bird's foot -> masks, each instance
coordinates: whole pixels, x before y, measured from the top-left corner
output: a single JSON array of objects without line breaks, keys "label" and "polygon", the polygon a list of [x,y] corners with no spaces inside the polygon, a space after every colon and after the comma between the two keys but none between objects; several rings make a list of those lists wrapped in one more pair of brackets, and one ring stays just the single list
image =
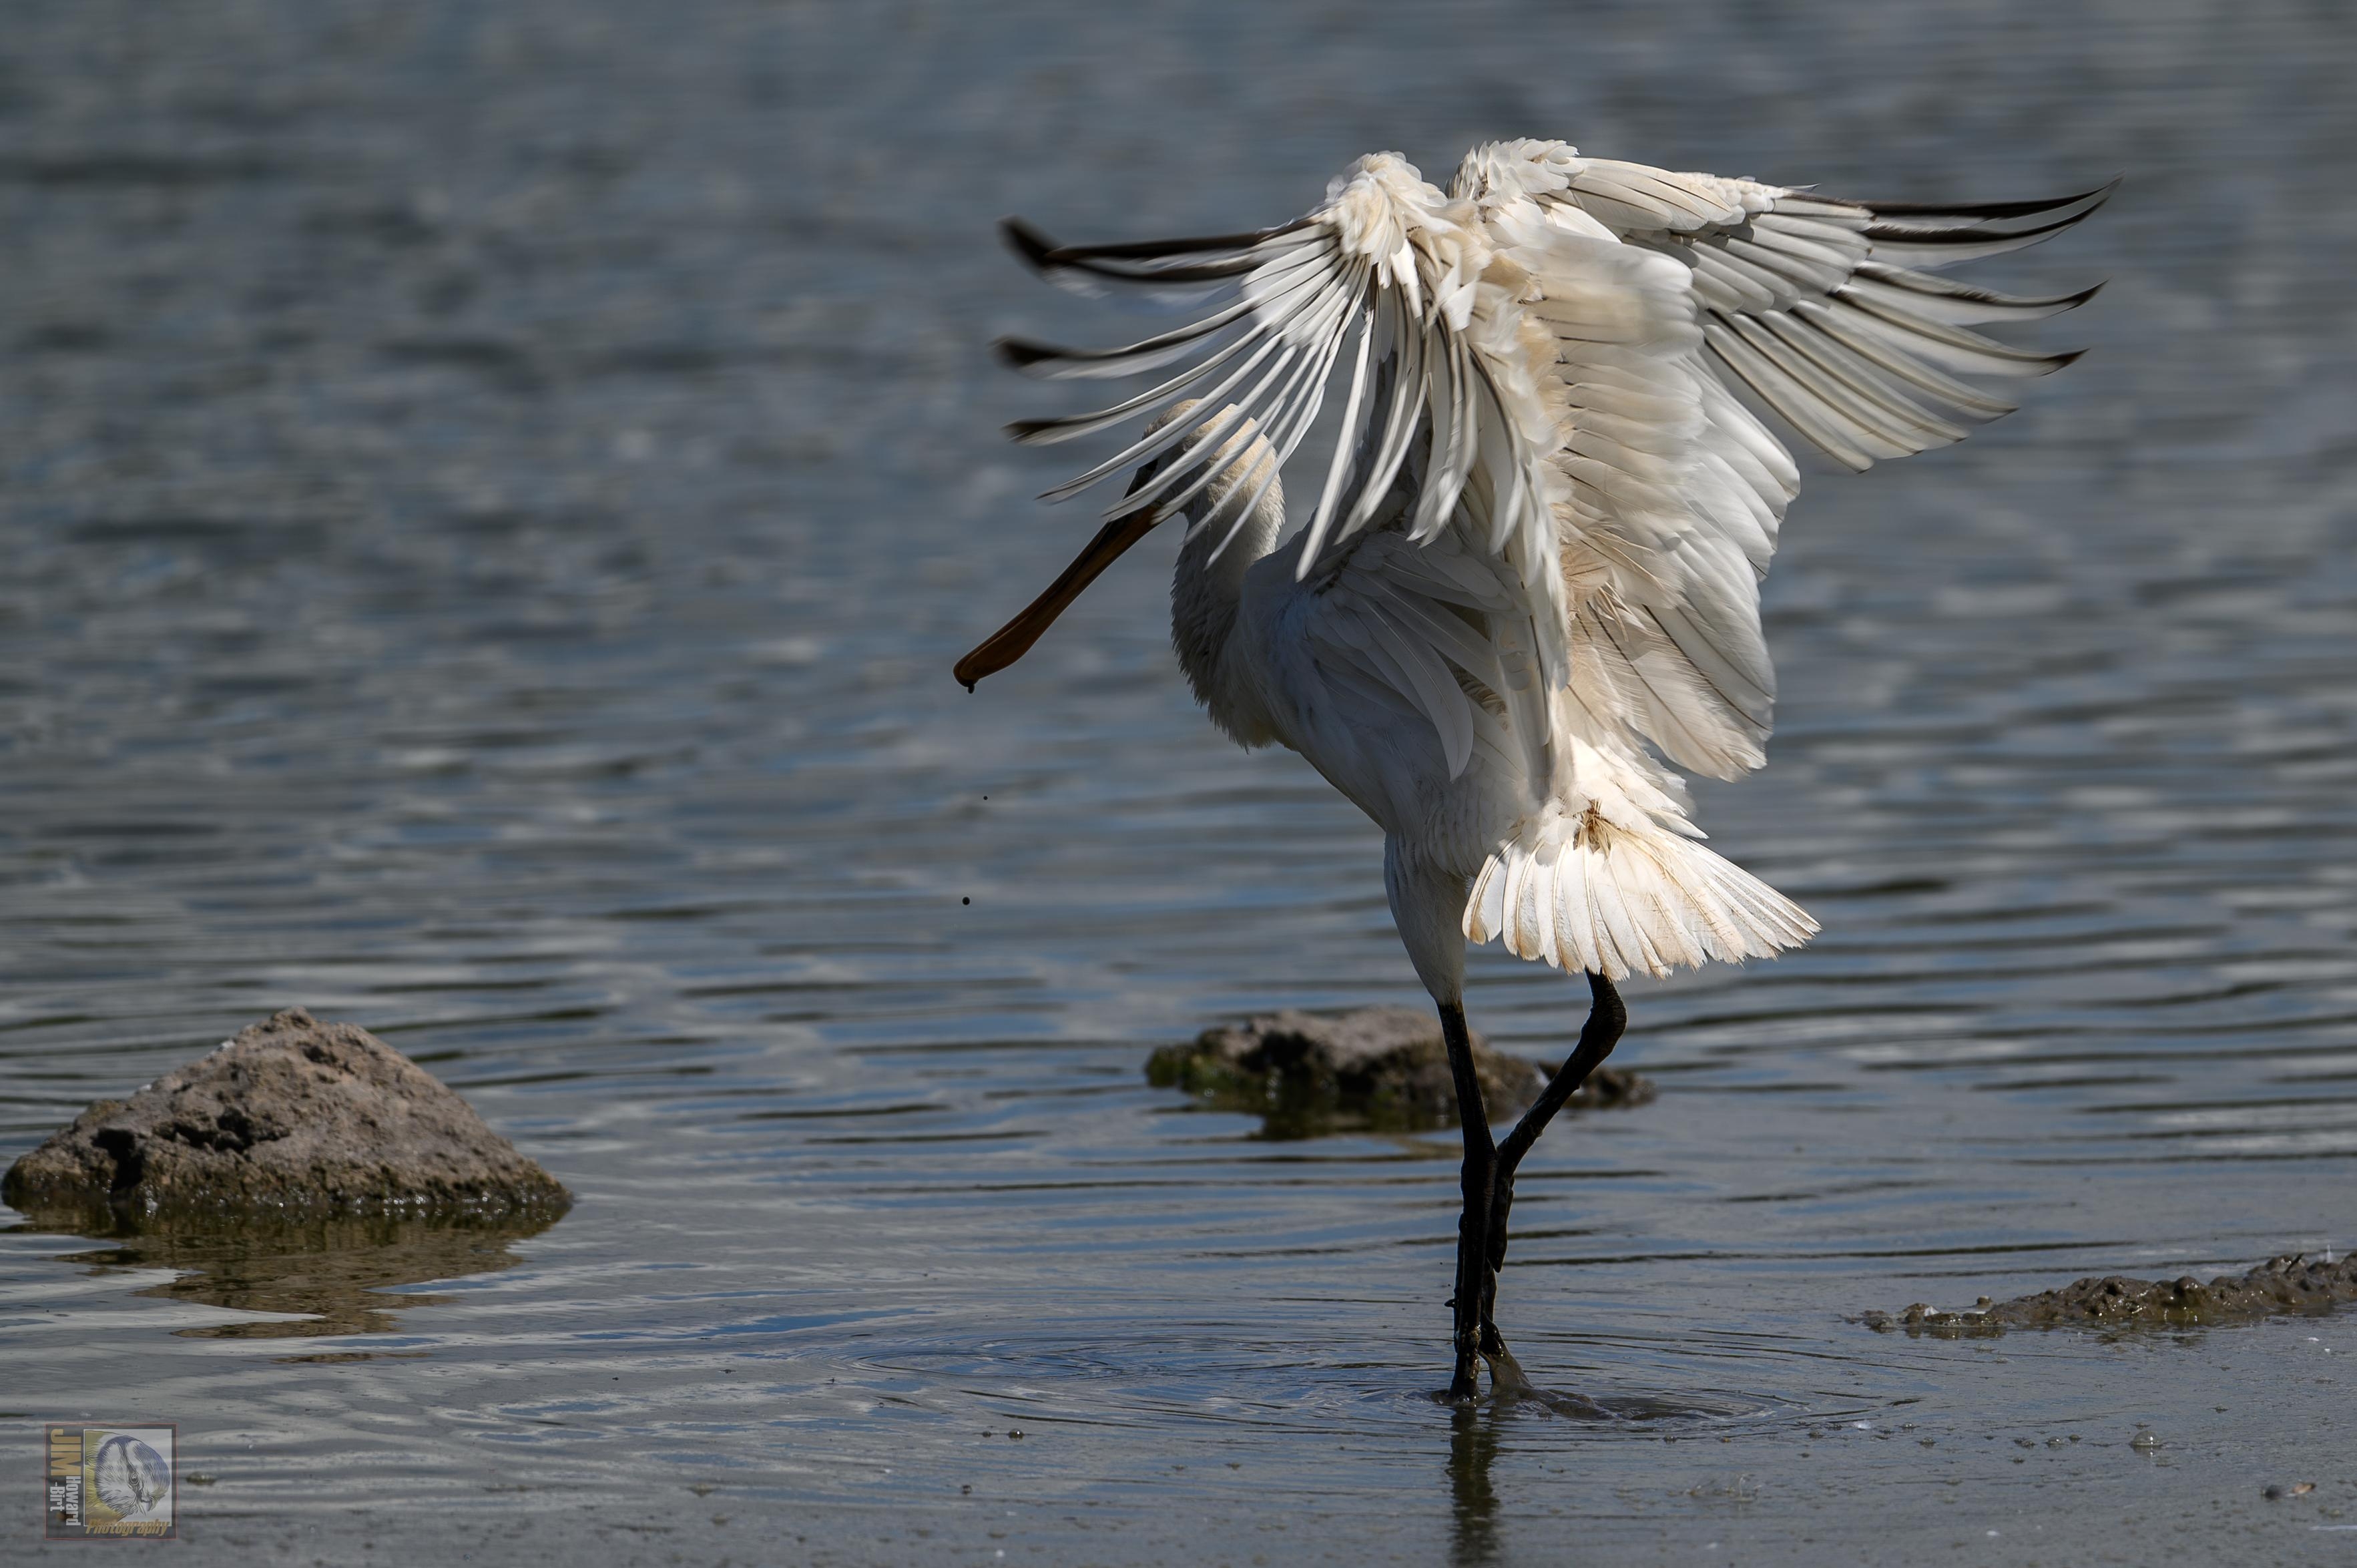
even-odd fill
[{"label": "bird's foot", "polygon": [[1469,1339],[1459,1347],[1450,1385],[1445,1390],[1434,1391],[1429,1397],[1437,1403],[1469,1408],[1480,1402],[1480,1395],[1479,1384],[1477,1353],[1479,1344]]},{"label": "bird's foot", "polygon": [[1536,1396],[1542,1393],[1529,1380],[1516,1359],[1492,1328],[1488,1333],[1481,1355],[1490,1370],[1492,1396],[1501,1401]]},{"label": "bird's foot", "polygon": [[1446,1391],[1437,1391],[1432,1396],[1437,1402],[1464,1406],[1478,1403],[1480,1396],[1474,1358],[1469,1354],[1459,1358],[1451,1383]]},{"label": "bird's foot", "polygon": [[1577,1420],[1610,1420],[1613,1413],[1599,1402],[1584,1395],[1543,1388],[1532,1380],[1492,1325],[1483,1326],[1480,1355],[1490,1371],[1490,1391],[1486,1400],[1478,1400],[1470,1393],[1457,1397],[1454,1389],[1444,1403],[1487,1403],[1494,1409],[1532,1403],[1556,1414]]}]

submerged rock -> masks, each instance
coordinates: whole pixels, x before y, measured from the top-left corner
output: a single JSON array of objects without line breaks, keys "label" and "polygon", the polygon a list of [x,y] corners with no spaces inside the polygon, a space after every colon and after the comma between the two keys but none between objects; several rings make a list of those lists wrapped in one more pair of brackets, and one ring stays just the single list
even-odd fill
[{"label": "submerged rock", "polygon": [[[1184,1089],[1220,1108],[1264,1114],[1265,1137],[1295,1138],[1348,1130],[1418,1130],[1454,1124],[1458,1119],[1452,1079],[1438,1019],[1429,1011],[1404,1006],[1375,1006],[1331,1015],[1288,1010],[1206,1030],[1192,1043],[1157,1048],[1146,1067],[1150,1084]],[[1492,1122],[1509,1120],[1536,1099],[1555,1067],[1494,1050],[1477,1034],[1471,1042],[1484,1103]],[[1639,1105],[1654,1098],[1651,1081],[1606,1065],[1567,1103],[1570,1110]]]},{"label": "submerged rock", "polygon": [[1996,1334],[2012,1327],[2075,1326],[2106,1327],[2146,1326],[2191,1326],[2239,1322],[2278,1314],[2312,1315],[2357,1300],[2357,1254],[2337,1262],[2294,1253],[2272,1259],[2240,1275],[2221,1275],[2205,1283],[2190,1275],[2167,1282],[2116,1275],[2083,1278],[2064,1287],[2001,1303],[1983,1297],[1974,1308],[1948,1313],[1919,1302],[1896,1314],[1868,1312],[1857,1320],[1878,1330],[1950,1337]]},{"label": "submerged rock", "polygon": [[364,1030],[348,1024],[320,1024],[298,1007],[251,1026],[210,1054],[149,1084],[126,1101],[100,1101],[9,1168],[0,1196],[19,1210],[205,1214],[233,1210],[499,1214],[562,1211],[572,1200],[564,1187],[487,1126],[456,1092]]}]

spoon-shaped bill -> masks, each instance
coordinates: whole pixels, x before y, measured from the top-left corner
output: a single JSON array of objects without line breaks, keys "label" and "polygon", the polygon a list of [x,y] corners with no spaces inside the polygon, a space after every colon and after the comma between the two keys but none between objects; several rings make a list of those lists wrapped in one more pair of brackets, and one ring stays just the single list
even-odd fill
[{"label": "spoon-shaped bill", "polygon": [[1056,619],[1114,561],[1148,533],[1160,519],[1159,509],[1151,508],[1117,518],[1105,525],[1043,593],[1002,628],[960,660],[953,668],[953,676],[971,692],[981,679],[1010,666],[1024,655]]}]

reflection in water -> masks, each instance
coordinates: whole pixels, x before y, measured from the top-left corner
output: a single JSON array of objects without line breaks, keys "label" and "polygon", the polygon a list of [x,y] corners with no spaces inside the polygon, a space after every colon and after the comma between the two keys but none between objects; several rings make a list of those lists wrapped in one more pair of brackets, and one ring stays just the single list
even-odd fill
[{"label": "reflection in water", "polygon": [[302,1315],[295,1318],[238,1322],[178,1330],[182,1337],[210,1338],[311,1337],[393,1331],[399,1309],[436,1304],[447,1298],[412,1294],[384,1294],[394,1287],[504,1270],[521,1262],[508,1246],[549,1228],[549,1216],[450,1217],[339,1216],[302,1219],[260,1219],[242,1216],[163,1223],[137,1217],[51,1212],[13,1229],[18,1231],[62,1231],[119,1243],[106,1250],[65,1253],[58,1261],[90,1265],[96,1271],[161,1268],[180,1271],[175,1279],[140,1293],[145,1296],[246,1311]]},{"label": "reflection in water", "polygon": [[[1498,1555],[1498,1498],[1491,1480],[1502,1425],[1519,1422],[1527,1434],[1549,1444],[1574,1431],[1611,1438],[1658,1437],[1667,1441],[1696,1432],[1715,1432],[1727,1439],[1741,1432],[1791,1425],[1792,1412],[1780,1411],[1774,1402],[1746,1394],[1684,1391],[1673,1394],[1616,1392],[1600,1398],[1544,1388],[1530,1381],[1510,1355],[1491,1369],[1501,1378],[1496,1391],[1480,1402],[1452,1407],[1448,1472],[1450,1485],[1452,1561],[1459,1565],[1489,1563]],[[1707,1494],[1749,1503],[1757,1494],[1748,1475],[1729,1482],[1714,1480],[1688,1495],[1699,1498]]]},{"label": "reflection in water", "polygon": [[1491,1562],[1496,1551],[1495,1514],[1496,1498],[1490,1474],[1497,1451],[1496,1414],[1474,1405],[1461,1405],[1451,1411],[1451,1436],[1448,1466],[1453,1508],[1452,1562],[1462,1565]]}]

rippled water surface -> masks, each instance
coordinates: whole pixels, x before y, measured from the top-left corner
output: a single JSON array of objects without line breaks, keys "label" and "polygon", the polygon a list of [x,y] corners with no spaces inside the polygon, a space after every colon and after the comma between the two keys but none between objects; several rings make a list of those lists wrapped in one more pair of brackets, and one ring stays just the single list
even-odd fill
[{"label": "rippled water surface", "polygon": [[[2347,270],[2357,27],[2329,5],[1698,6],[1083,7],[513,4],[146,5],[78,0],[13,7],[0,70],[0,1159],[284,1004],[364,1024],[452,1083],[581,1198],[541,1233],[105,1240],[0,1231],[0,1555],[27,1554],[40,1420],[177,1420],[189,1560],[1340,1562],[2346,1560],[2357,1537],[2350,1318],[2162,1336],[1908,1340],[1846,1321],[1863,1308],[2031,1291],[2084,1273],[2211,1272],[2357,1239],[2357,350]],[[1813,468],[1765,601],[1784,690],[1768,770],[1700,795],[1717,844],[1810,906],[1826,933],[1796,956],[1631,987],[1627,1060],[1662,1086],[1652,1105],[1561,1122],[1526,1165],[1501,1313],[1527,1364],[1617,1413],[1439,1410],[1455,1191],[1453,1134],[1280,1142],[1143,1082],[1147,1050],[1244,1010],[1422,1000],[1388,925],[1375,832],[1292,757],[1237,754],[1195,715],[1166,650],[1157,551],[1125,563],[1017,670],[967,697],[947,663],[1044,583],[1090,523],[1028,500],[1063,465],[1001,446],[997,423],[1061,405],[987,364],[992,335],[1073,325],[994,244],[1001,211],[1088,236],[1236,230],[1300,211],[1349,156],[1391,145],[1441,171],[1475,138],[1516,134],[1862,195],[2005,197],[2129,183],[2083,231],[1982,275],[2020,287],[2114,284],[2042,337],[2098,350],[1969,445],[1852,478]],[[1581,988],[1489,951],[1474,961],[1475,1023],[1532,1055],[1566,1048]]]}]

